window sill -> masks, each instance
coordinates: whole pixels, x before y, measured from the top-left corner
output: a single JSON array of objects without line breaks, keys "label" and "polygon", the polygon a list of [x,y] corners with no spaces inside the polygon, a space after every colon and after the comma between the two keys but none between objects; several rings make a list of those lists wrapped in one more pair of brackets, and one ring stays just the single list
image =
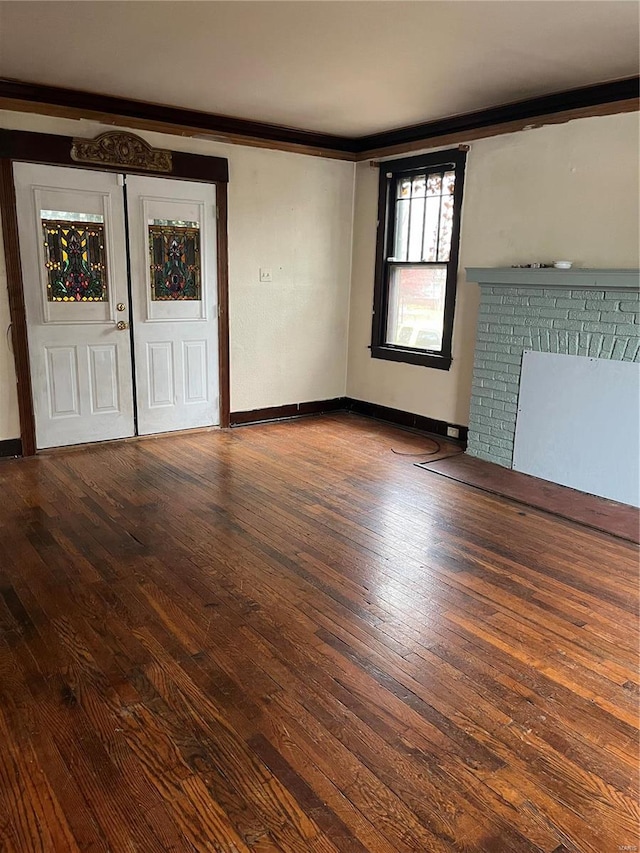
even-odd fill
[{"label": "window sill", "polygon": [[449,370],[452,362],[451,356],[441,355],[415,350],[386,346],[371,346],[371,356],[374,358],[423,366],[443,370]]}]

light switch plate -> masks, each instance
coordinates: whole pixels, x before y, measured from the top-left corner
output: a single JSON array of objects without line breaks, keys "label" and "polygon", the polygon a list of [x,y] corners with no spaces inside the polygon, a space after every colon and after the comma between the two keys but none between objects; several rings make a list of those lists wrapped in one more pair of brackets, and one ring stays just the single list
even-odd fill
[{"label": "light switch plate", "polygon": [[268,283],[272,282],[272,272],[270,268],[259,268],[259,279],[261,283]]}]

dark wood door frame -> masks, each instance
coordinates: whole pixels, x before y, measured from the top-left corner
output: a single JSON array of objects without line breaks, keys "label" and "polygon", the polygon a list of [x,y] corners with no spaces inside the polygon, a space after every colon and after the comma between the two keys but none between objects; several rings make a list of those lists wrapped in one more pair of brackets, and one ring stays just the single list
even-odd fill
[{"label": "dark wood door frame", "polygon": [[18,403],[23,457],[36,454],[35,427],[22,270],[20,253],[13,166],[14,161],[152,176],[216,184],[217,224],[218,351],[220,398],[220,427],[228,428],[230,420],[229,359],[227,195],[228,161],[223,158],[154,149],[139,137],[118,131],[102,134],[95,140],[21,131],[0,130],[0,208],[6,264],[13,351],[17,380]]}]

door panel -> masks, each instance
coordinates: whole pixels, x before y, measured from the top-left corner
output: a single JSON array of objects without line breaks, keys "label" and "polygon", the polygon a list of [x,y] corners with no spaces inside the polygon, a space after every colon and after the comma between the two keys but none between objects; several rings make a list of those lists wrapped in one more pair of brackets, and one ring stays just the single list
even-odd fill
[{"label": "door panel", "polygon": [[148,393],[148,408],[171,407],[175,406],[174,377],[175,369],[173,355],[173,346],[171,341],[147,343]]},{"label": "door panel", "polygon": [[219,424],[219,399],[217,353],[218,326],[215,209],[215,187],[211,185],[140,176],[126,176],[130,239],[136,378],[139,434],[145,434]]},{"label": "door panel", "polygon": [[72,347],[45,347],[47,363],[47,381],[50,417],[55,418],[75,416],[80,416],[79,400],[80,396],[77,363],[77,347]]},{"label": "door panel", "polygon": [[115,345],[90,345],[88,349],[89,361],[89,377],[91,392],[91,399],[92,413],[119,412],[117,349]]},{"label": "door panel", "polygon": [[206,340],[183,341],[183,377],[185,393],[185,404],[204,402],[206,399],[208,380],[207,376],[208,352],[208,345]]},{"label": "door panel", "polygon": [[[117,175],[76,169],[16,163],[14,169],[36,427],[36,445],[41,448],[132,436],[134,425],[130,338],[126,328],[129,319],[122,191]],[[122,320],[126,329],[118,330],[117,321]]]}]

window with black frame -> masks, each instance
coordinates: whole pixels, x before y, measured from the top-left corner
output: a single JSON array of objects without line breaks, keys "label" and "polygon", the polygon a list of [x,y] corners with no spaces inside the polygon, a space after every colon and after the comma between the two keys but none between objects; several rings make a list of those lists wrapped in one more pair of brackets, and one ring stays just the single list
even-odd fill
[{"label": "window with black frame", "polygon": [[374,308],[371,352],[373,357],[446,369],[451,366],[451,350],[457,271],[461,208],[466,152],[457,149],[380,163],[379,210]]}]

